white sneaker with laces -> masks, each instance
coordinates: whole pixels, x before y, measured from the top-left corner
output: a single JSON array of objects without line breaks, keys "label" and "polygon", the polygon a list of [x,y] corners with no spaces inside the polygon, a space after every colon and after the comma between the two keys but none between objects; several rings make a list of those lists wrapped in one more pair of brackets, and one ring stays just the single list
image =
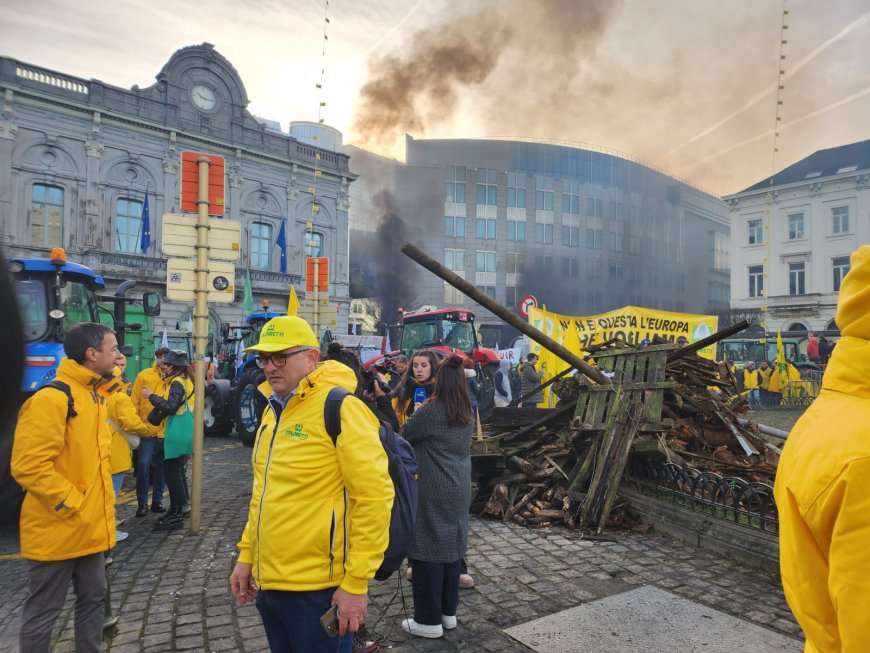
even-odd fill
[{"label": "white sneaker with laces", "polygon": [[439,638],[443,636],[443,629],[441,624],[435,625],[430,625],[418,624],[412,619],[404,619],[401,624],[402,629],[409,634],[426,638]]},{"label": "white sneaker with laces", "polygon": [[121,531],[116,531],[116,541],[119,542],[126,540],[130,533]]},{"label": "white sneaker with laces", "polygon": [[453,629],[457,627],[457,619],[455,615],[452,616],[448,615],[442,615],[442,624],[443,628],[449,630]]}]

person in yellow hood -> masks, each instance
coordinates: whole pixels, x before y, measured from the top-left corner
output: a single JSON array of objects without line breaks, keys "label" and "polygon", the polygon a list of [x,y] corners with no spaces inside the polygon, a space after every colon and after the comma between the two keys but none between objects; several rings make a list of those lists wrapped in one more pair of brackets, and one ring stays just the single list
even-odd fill
[{"label": "person in yellow hood", "polygon": [[[152,393],[162,396],[167,390],[163,377],[164,373],[163,360],[169,351],[168,347],[155,350],[155,361],[152,367],[142,370],[135,379],[130,395],[132,401],[142,421],[149,425],[151,432],[148,437],[142,437],[137,451],[136,482],[138,507],[136,517],[144,517],[149,513],[148,500],[149,485],[152,493],[151,510],[158,513],[166,512],[163,503],[165,483],[162,449],[163,431],[166,425],[152,426],[147,420],[154,406],[143,396],[142,390],[146,388]],[[154,468],[153,486],[150,481],[152,463]]]},{"label": "person in yellow hood", "polygon": [[[238,546],[240,554],[229,583],[233,595],[241,604],[255,599],[272,651],[350,651],[352,636],[366,617],[368,583],[379,567],[388,542],[391,511],[394,493],[386,456],[379,439],[377,418],[356,397],[346,396],[341,409],[341,437],[333,442],[324,425],[325,399],[334,386],[354,392],[358,382],[353,370],[333,360],[318,364],[318,341],[309,324],[294,315],[274,318],[263,327],[258,344],[246,350],[257,352],[267,379],[258,389],[269,399],[252,452],[253,488],[247,523]],[[339,638],[329,638],[319,620],[333,605],[337,606]]]},{"label": "person in yellow hood", "polygon": [[66,385],[72,400],[72,406],[64,389],[42,388],[22,406],[16,428],[11,463],[12,474],[26,492],[20,519],[21,556],[28,562],[29,592],[23,608],[19,645],[22,651],[49,651],[52,627],[63,606],[71,579],[76,596],[75,629],[77,651],[102,651],[102,626],[106,586],[104,553],[116,544],[114,501],[109,460],[110,437],[106,409],[97,389],[114,367],[117,341],[113,332],[102,324],[82,323],[71,328],[65,336],[63,346],[67,358],[61,360],[55,381]]},{"label": "person in yellow hood", "polygon": [[780,567],[785,596],[806,637],[806,653],[861,652],[870,650],[870,478],[870,245],[865,245],[851,255],[851,268],[840,287],[836,319],[842,335],[823,376],[821,393],[796,424],[784,446],[775,481],[774,495],[779,515]]}]

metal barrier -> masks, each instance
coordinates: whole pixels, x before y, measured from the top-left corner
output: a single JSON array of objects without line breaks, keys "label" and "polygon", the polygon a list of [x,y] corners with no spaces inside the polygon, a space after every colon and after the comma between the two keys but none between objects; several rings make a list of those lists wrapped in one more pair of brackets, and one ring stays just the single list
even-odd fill
[{"label": "metal barrier", "polygon": [[729,522],[774,534],[778,534],[778,516],[773,497],[773,489],[769,484],[747,481],[738,477],[724,477],[714,472],[682,467],[673,463],[655,461],[643,456],[632,456],[625,480],[641,492]]}]

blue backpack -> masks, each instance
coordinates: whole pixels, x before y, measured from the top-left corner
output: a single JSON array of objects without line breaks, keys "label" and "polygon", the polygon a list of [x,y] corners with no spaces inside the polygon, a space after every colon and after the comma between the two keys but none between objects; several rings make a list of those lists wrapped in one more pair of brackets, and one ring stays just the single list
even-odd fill
[{"label": "blue backpack", "polygon": [[[388,459],[388,471],[394,487],[395,495],[391,513],[389,532],[389,541],[381,564],[375,575],[375,580],[382,581],[388,578],[401,567],[411,548],[417,509],[418,489],[417,464],[413,448],[406,440],[394,432],[389,424],[381,422],[379,432],[380,439]],[[325,428],[335,444],[341,430],[341,420],[340,409],[344,398],[352,393],[339,386],[330,390],[325,403],[324,412]]]}]

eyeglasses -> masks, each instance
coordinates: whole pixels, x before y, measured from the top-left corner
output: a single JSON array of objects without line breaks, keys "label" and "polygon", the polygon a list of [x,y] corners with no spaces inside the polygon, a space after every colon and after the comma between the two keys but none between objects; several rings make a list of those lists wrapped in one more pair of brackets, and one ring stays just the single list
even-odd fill
[{"label": "eyeglasses", "polygon": [[256,363],[260,368],[264,368],[266,364],[270,362],[277,368],[282,368],[290,357],[300,353],[306,352],[312,349],[311,347],[299,349],[291,352],[280,352],[269,355],[265,355],[261,354],[256,357]]}]

